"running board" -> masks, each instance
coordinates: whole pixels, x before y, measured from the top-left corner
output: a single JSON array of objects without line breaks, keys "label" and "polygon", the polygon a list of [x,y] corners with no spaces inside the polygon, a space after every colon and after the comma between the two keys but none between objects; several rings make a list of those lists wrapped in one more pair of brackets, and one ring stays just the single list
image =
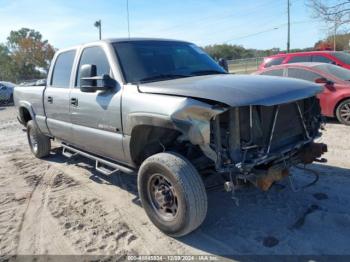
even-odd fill
[{"label": "running board", "polygon": [[65,144],[61,144],[63,149],[62,150],[62,154],[67,157],[71,158],[77,155],[80,155],[95,161],[95,170],[105,175],[110,175],[115,173],[119,171],[126,173],[132,173],[135,171],[129,168],[101,158],[88,153],[77,149],[72,147]]}]

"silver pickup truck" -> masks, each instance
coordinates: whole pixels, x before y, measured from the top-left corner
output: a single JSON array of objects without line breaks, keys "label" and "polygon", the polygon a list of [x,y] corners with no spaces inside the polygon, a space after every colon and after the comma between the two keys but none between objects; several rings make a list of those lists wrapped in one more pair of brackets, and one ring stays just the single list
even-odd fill
[{"label": "silver pickup truck", "polygon": [[250,182],[263,190],[268,190],[273,183],[289,175],[289,167],[299,163],[307,164],[319,159],[327,149],[326,145],[315,143],[322,122],[318,99],[314,96],[323,89],[319,86],[305,81],[263,76],[237,76],[229,74],[196,45],[183,41],[152,39],[109,39],[62,50],[56,53],[49,71],[46,86],[26,87],[15,87],[14,98],[19,120],[26,128],[31,151],[38,159],[49,156],[52,138],[62,143],[63,155],[70,157],[78,154],[96,161],[96,169],[107,176],[118,171],[138,174],[138,191],[143,206],[150,219],[160,230],[174,237],[186,235],[198,227],[204,221],[207,211],[207,197],[203,176],[216,176],[225,186],[227,190],[233,190],[241,181]]}]

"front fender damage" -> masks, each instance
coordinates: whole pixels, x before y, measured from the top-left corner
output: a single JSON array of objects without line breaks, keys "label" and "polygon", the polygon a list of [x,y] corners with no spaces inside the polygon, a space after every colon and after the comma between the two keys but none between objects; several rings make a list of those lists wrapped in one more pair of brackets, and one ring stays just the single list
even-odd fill
[{"label": "front fender damage", "polygon": [[214,118],[217,115],[222,113],[228,109],[228,107],[221,105],[213,105],[192,99],[186,99],[180,106],[171,116],[171,118],[177,129],[181,130],[182,136],[178,138],[181,141],[190,141],[194,145],[198,145],[206,156],[215,162],[217,161],[217,155],[215,151],[210,147],[210,120]]}]

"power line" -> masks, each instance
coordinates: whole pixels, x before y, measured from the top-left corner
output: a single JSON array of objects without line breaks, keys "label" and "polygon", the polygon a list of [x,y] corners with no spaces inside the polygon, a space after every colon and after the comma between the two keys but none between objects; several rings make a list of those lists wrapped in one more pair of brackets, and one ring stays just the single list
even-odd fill
[{"label": "power line", "polygon": [[[171,29],[182,28],[185,24],[187,27],[191,20],[194,24],[198,24],[203,25],[203,24],[199,22],[206,21],[210,23],[208,24],[213,24],[212,22],[214,22],[215,25],[219,21],[225,20],[233,17],[237,17],[237,13],[231,13],[231,14],[223,16],[220,14],[212,15],[201,18],[197,18],[192,19],[189,21],[187,20],[183,23],[182,23],[172,26],[159,29],[158,32],[167,31],[168,33],[173,30]],[[275,3],[275,0],[271,0],[261,5],[255,5],[254,7],[244,11],[245,15],[254,14],[254,10],[261,11],[261,8],[268,6],[273,3]],[[210,18],[215,19],[214,21],[210,22],[208,19],[212,19]],[[179,31],[183,31],[185,30],[181,30]]]},{"label": "power line", "polygon": [[[225,41],[224,42],[224,43],[228,43],[233,41],[243,39],[254,36],[264,33],[273,31],[282,27],[288,26],[288,23],[283,23],[285,24],[281,24],[272,28],[257,32],[256,32],[242,36]],[[297,21],[290,24],[300,24],[304,23],[317,22],[313,20],[305,20],[303,21]]]}]

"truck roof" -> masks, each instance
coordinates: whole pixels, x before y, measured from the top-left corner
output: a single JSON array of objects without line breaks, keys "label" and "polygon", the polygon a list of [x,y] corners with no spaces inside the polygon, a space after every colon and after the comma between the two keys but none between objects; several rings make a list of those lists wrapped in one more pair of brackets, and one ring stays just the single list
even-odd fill
[{"label": "truck roof", "polygon": [[181,40],[172,39],[158,38],[141,38],[136,37],[132,38],[110,38],[101,40],[99,41],[111,43],[120,42],[128,42],[145,41],[163,41],[176,42],[180,42],[189,43],[189,42]]}]

